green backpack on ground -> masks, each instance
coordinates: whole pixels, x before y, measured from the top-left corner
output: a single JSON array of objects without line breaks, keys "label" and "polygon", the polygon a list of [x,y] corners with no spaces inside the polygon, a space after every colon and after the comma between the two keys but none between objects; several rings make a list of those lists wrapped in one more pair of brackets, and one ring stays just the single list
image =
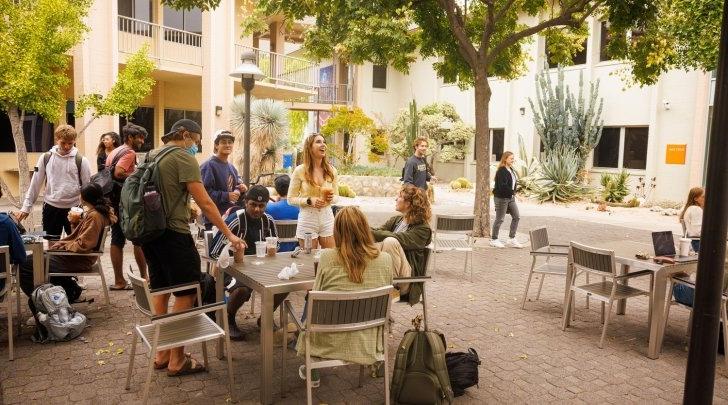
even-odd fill
[{"label": "green backpack on ground", "polygon": [[446,347],[444,335],[438,331],[419,330],[419,316],[412,321],[416,328],[406,332],[397,350],[390,393],[392,402],[396,404],[434,404],[451,403],[453,399],[453,393],[450,383],[445,356]]},{"label": "green backpack on ground", "polygon": [[119,222],[125,237],[133,242],[140,244],[156,239],[163,234],[167,226],[167,222],[161,194],[159,187],[159,172],[156,168],[160,161],[171,152],[181,148],[174,146],[161,148],[156,154],[149,153],[142,164],[138,165],[137,170],[130,175],[125,181],[121,191],[120,202],[120,211]]}]

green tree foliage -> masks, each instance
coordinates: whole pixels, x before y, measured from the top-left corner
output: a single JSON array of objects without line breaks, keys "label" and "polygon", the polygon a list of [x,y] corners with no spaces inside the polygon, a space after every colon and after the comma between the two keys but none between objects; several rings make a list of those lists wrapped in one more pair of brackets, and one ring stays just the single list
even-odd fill
[{"label": "green tree foliage", "polygon": [[297,147],[301,144],[306,126],[307,126],[309,118],[309,113],[306,111],[290,110],[288,119],[289,125],[289,144],[292,146]]},{"label": "green tree foliage", "polygon": [[116,81],[105,97],[100,94],[88,94],[80,96],[76,104],[75,117],[82,117],[87,110],[93,110],[92,118],[78,133],[83,133],[96,118],[110,115],[131,116],[146,96],[150,94],[155,83],[151,75],[155,67],[155,63],[147,57],[148,45],[146,44],[128,59],[125,68],[119,72]]},{"label": "green tree foliage", "polygon": [[[619,27],[631,27],[642,22],[654,21],[657,9],[651,5],[652,0],[567,0],[556,2],[541,0],[473,0],[466,3],[454,0],[424,0],[415,2],[396,0],[341,1],[321,0],[300,1],[294,0],[258,0],[258,7],[262,15],[282,14],[290,20],[313,16],[317,22],[306,34],[305,47],[314,58],[329,58],[334,52],[344,60],[356,64],[367,61],[390,64],[400,71],[407,72],[409,64],[416,59],[417,51],[424,58],[432,57],[438,60],[433,66],[440,77],[448,81],[456,81],[461,88],[473,86],[475,99],[476,152],[478,156],[490,156],[488,109],[491,93],[489,78],[494,77],[514,79],[524,72],[527,57],[522,48],[535,34],[544,33],[550,37],[550,47],[566,50],[561,55],[573,55],[577,50],[585,29],[584,20],[599,9],[604,10],[610,20],[619,20]],[[486,160],[477,161],[474,234],[478,236],[487,234],[489,226],[490,168]]]},{"label": "green tree foliage", "polygon": [[330,139],[337,135],[343,136],[347,133],[349,137],[348,150],[342,150],[335,145],[331,147],[333,152],[341,163],[346,166],[350,166],[356,163],[354,152],[354,146],[359,135],[370,137],[376,130],[374,121],[364,113],[362,109],[357,107],[350,110],[350,109],[344,106],[336,106],[332,108],[332,115],[321,128],[321,133],[326,137]]},{"label": "green tree foliage", "polygon": [[161,0],[162,5],[166,5],[178,10],[189,10],[196,7],[201,9],[205,11],[214,9],[218,7],[220,3],[220,0]]},{"label": "green tree foliage", "polygon": [[[65,71],[71,60],[67,53],[80,41],[88,28],[83,21],[91,4],[92,0],[0,0],[0,108],[7,112],[10,119],[18,163],[21,196],[27,189],[30,178],[22,124],[26,112],[34,112],[53,122],[58,122],[65,103],[64,89],[71,83]],[[18,203],[0,177],[0,185],[13,204]]]}]

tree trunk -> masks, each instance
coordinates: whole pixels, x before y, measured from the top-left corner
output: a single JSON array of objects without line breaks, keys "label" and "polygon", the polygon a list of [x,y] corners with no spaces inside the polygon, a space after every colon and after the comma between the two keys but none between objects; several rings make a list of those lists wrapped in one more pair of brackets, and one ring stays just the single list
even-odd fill
[{"label": "tree trunk", "polygon": [[489,235],[490,221],[490,197],[491,193],[490,178],[490,145],[489,122],[489,102],[492,94],[489,85],[487,74],[485,71],[476,72],[474,91],[475,97],[475,152],[477,157],[476,166],[476,183],[474,207],[475,209],[475,219],[473,232],[473,236],[478,237],[483,237]]},{"label": "tree trunk", "polygon": [[16,155],[18,164],[19,176],[19,194],[16,202],[13,198],[9,198],[12,204],[18,208],[21,206],[30,182],[30,172],[27,159],[27,152],[23,130],[24,112],[15,107],[10,107],[7,112],[10,120]]}]

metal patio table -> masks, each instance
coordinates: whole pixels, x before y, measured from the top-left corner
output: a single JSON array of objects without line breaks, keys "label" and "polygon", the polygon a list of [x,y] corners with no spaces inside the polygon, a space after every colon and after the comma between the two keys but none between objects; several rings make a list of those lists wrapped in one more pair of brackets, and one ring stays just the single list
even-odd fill
[{"label": "metal patio table", "polygon": [[[660,354],[659,339],[663,322],[663,313],[666,301],[671,296],[666,293],[668,277],[673,274],[682,272],[690,274],[696,272],[698,256],[694,256],[694,260],[679,262],[672,264],[659,264],[651,260],[642,260],[635,257],[636,252],[654,253],[652,244],[623,240],[615,240],[589,245],[614,251],[616,263],[620,265],[621,274],[625,274],[632,270],[650,270],[655,273],[652,300],[652,313],[648,314],[649,320],[649,339],[647,357],[651,359],[658,359]],[[619,300],[617,306],[617,314],[624,314],[626,309],[626,300]],[[567,300],[569,288],[568,283],[572,270],[569,266],[566,277],[567,283],[564,302]]]},{"label": "metal patio table", "polygon": [[[312,290],[314,283],[313,254],[300,253],[296,258],[291,258],[291,252],[284,252],[271,257],[258,258],[254,256],[244,256],[244,263],[236,263],[219,271],[224,271],[256,292],[261,296],[261,328],[260,332],[261,358],[261,365],[260,402],[264,404],[272,404],[273,368],[273,343],[274,338],[273,323],[273,298],[275,294]],[[277,276],[284,267],[291,265],[296,262],[299,272],[294,278],[287,280],[280,280]],[[216,277],[216,297],[218,302],[223,299],[224,288],[222,273]],[[218,345],[218,356],[222,357],[222,344],[221,341]],[[222,314],[218,312],[217,321],[221,326]],[[259,260],[262,264],[253,264]]]}]

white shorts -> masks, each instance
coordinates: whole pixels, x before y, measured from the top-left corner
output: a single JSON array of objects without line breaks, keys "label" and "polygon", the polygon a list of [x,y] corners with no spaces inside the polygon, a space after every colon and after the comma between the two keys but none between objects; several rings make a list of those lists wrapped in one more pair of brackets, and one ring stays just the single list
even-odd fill
[{"label": "white shorts", "polygon": [[302,207],[299,214],[296,232],[296,237],[299,239],[304,239],[306,233],[311,233],[314,239],[321,237],[329,237],[333,236],[334,217],[333,212],[330,206],[323,207],[325,208]]}]

